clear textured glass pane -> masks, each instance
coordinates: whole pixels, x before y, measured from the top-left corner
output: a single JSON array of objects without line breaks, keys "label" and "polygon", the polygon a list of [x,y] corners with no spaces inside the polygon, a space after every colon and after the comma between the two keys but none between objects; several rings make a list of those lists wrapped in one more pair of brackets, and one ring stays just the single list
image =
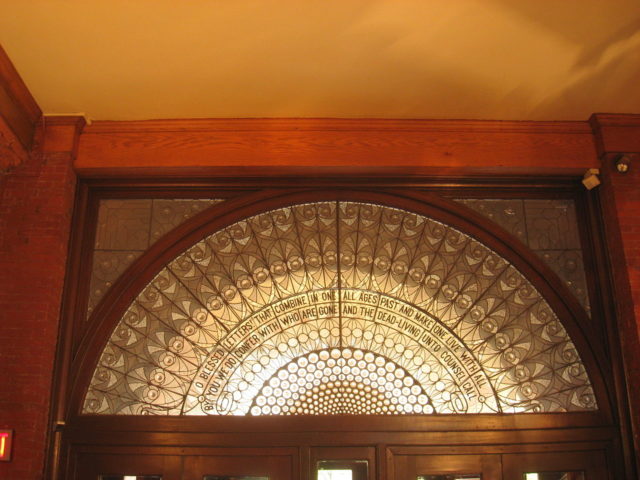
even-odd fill
[{"label": "clear textured glass pane", "polygon": [[158,475],[101,475],[100,478],[102,480],[162,480],[162,476]]},{"label": "clear textured glass pane", "polygon": [[250,476],[244,475],[205,475],[202,480],[269,480],[269,477],[259,477],[248,475]]},{"label": "clear textured glass pane", "polygon": [[93,261],[88,303],[87,318],[115,282],[132,262],[166,233],[201,211],[224,200],[218,199],[102,199],[99,204],[95,249],[93,253]]},{"label": "clear textured glass pane", "polygon": [[318,470],[318,480],[353,480],[353,471],[349,469],[334,469],[336,470],[330,469],[332,470]]},{"label": "clear textured glass pane", "polygon": [[263,476],[227,476],[209,475],[205,475],[202,480],[269,480],[269,477]]},{"label": "clear textured glass pane", "polygon": [[481,474],[446,474],[442,475],[421,475],[417,477],[417,480],[482,480]]},{"label": "clear textured glass pane", "polygon": [[366,480],[368,477],[368,460],[321,460],[317,462],[317,480]]},{"label": "clear textured glass pane", "polygon": [[524,474],[524,480],[584,480],[585,478],[584,472],[580,471],[575,471],[571,472],[539,472],[537,473],[533,472]]},{"label": "clear textured glass pane", "polygon": [[528,246],[561,278],[589,314],[590,309],[584,263],[580,244],[579,231],[574,201],[567,199],[560,200],[522,199],[454,199],[474,210],[503,228]]},{"label": "clear textured glass pane", "polygon": [[521,273],[491,249],[457,229],[421,215],[380,205],[348,202],[318,202],[282,208],[239,221],[199,241],[166,265],[133,301],[114,330],[95,371],[84,404],[84,414],[225,415],[359,415],[552,412],[596,410],[598,406],[587,374],[576,348],[548,303]]}]

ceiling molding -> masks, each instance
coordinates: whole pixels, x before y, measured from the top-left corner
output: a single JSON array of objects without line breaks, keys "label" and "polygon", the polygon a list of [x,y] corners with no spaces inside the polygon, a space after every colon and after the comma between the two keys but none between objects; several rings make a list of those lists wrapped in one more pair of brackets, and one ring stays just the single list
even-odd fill
[{"label": "ceiling molding", "polygon": [[278,118],[274,119],[226,119],[123,122],[99,121],[87,126],[82,133],[75,168],[82,175],[89,176],[134,173],[138,175],[158,175],[161,171],[171,175],[191,169],[203,174],[219,174],[221,169],[274,168],[320,168],[383,169],[390,168],[401,169],[407,174],[514,174],[518,173],[568,175],[581,175],[586,169],[598,167],[591,129],[587,122],[535,122],[444,120],[363,120]]},{"label": "ceiling molding", "polygon": [[28,155],[28,152],[20,145],[12,131],[11,131],[3,120],[2,116],[0,116],[0,174],[6,173],[8,171],[12,168],[24,162]]},{"label": "ceiling molding", "polygon": [[42,122],[43,134],[42,150],[46,153],[55,153],[70,152],[75,158],[79,142],[79,138],[86,124],[85,117],[78,115],[67,115],[63,116],[44,116]]},{"label": "ceiling molding", "polygon": [[365,131],[406,132],[480,132],[495,133],[499,132],[591,134],[591,130],[587,122],[579,121],[520,121],[441,119],[372,119],[368,118],[356,119],[328,118],[213,118],[211,119],[177,119],[130,121],[95,121],[85,129],[85,134],[95,134],[123,132],[194,132],[289,131],[341,131],[348,132]]}]

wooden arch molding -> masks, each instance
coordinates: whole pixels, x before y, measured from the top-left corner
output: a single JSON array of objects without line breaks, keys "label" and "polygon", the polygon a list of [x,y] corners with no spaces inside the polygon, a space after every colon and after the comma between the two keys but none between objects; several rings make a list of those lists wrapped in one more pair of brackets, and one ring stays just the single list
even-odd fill
[{"label": "wooden arch molding", "polygon": [[502,239],[487,225],[487,221],[465,207],[434,195],[423,193],[392,194],[361,190],[334,190],[264,191],[228,200],[203,212],[178,228],[156,244],[125,273],[96,309],[92,317],[92,326],[83,339],[72,366],[72,387],[67,417],[71,423],[80,412],[82,399],[90,381],[90,377],[107,340],[129,304],[165,264],[189,247],[207,236],[239,220],[264,212],[305,202],[330,201],[369,202],[420,214],[453,227],[474,238],[507,260],[532,283],[558,316],[581,356],[595,392],[599,408],[597,412],[584,414],[587,424],[598,418],[595,423],[608,422],[611,416],[610,400],[602,372],[606,370],[605,356],[581,307],[555,275],[523,245],[516,241]]}]

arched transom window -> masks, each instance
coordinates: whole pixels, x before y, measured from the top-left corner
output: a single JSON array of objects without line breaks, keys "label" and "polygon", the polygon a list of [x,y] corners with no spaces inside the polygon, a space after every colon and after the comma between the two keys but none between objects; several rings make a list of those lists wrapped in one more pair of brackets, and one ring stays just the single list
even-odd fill
[{"label": "arched transom window", "polygon": [[515,267],[479,241],[457,229],[420,214],[371,203],[334,201],[298,204],[246,218],[205,237],[166,265],[132,302],[113,331],[93,375],[83,406],[84,414],[229,415],[500,413],[581,411],[597,409],[594,393],[577,349],[547,301]]}]

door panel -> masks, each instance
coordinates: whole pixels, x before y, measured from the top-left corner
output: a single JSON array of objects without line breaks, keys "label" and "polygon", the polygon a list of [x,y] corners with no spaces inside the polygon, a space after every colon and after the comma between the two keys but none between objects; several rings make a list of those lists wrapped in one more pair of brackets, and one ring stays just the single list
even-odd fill
[{"label": "door panel", "polygon": [[601,451],[583,452],[537,453],[515,454],[507,454],[503,455],[504,476],[505,480],[554,480],[554,477],[563,478],[559,473],[567,473],[566,478],[572,478],[576,480],[581,480],[581,472],[585,480],[604,480],[611,478],[607,472],[606,455]]},{"label": "door panel", "polygon": [[228,480],[224,477],[230,477],[229,480],[242,480],[242,477],[255,477],[250,480],[291,480],[296,477],[293,473],[297,471],[297,458],[293,451],[264,448],[265,449],[253,449],[231,450],[227,452],[208,455],[190,456],[185,458],[183,480],[205,480],[209,477],[218,480]]},{"label": "door panel", "polygon": [[[78,480],[115,480],[119,477],[139,477],[138,480],[148,477],[144,480],[180,480],[182,468],[182,458],[174,455],[119,454],[103,454],[83,453],[78,456],[76,473],[74,478]],[[161,477],[159,479],[152,477]]]},{"label": "door panel", "polygon": [[410,454],[395,454],[393,460],[394,480],[451,480],[461,478],[488,480],[501,479],[501,464],[499,455],[432,455]]},{"label": "door panel", "polygon": [[375,446],[310,447],[308,461],[304,462],[306,472],[300,472],[299,449],[294,447],[252,448],[198,448],[188,451],[168,450],[166,454],[143,447],[128,448],[126,452],[81,452],[76,458],[74,475],[67,477],[77,480],[172,480],[290,480],[304,478],[316,480],[319,466],[327,470],[351,470],[351,480],[372,480],[379,478],[403,480],[604,480],[613,478],[608,472],[607,457],[604,450],[497,454],[466,450],[458,453],[446,447],[392,447],[387,450],[386,462],[389,472],[380,472]]}]

